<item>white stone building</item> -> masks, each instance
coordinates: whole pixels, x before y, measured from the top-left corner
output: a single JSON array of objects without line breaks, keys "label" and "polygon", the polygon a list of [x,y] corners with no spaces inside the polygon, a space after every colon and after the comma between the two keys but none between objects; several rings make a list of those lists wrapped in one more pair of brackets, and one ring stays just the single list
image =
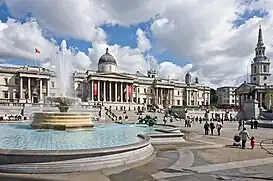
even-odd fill
[{"label": "white stone building", "polygon": [[[187,73],[185,77],[185,83],[177,79],[166,79],[158,77],[155,70],[151,70],[147,72],[147,76],[137,71],[135,74],[123,73],[117,73],[118,68],[117,63],[113,56],[109,53],[107,48],[107,52],[99,59],[98,66],[98,71],[87,70],[86,72],[81,72],[75,71],[73,74],[73,81],[72,86],[74,91],[73,96],[81,98],[83,102],[96,103],[101,103],[111,105],[119,105],[134,106],[154,104],[160,107],[181,106],[196,107],[210,105],[210,88],[199,83],[197,78],[192,82],[190,73]],[[58,83],[54,72],[41,67],[31,66],[24,66],[22,67],[0,67],[0,98],[1,102],[39,103],[44,103],[47,96],[58,96]]]},{"label": "white stone building", "polygon": [[238,103],[239,97],[235,95],[235,89],[238,87],[228,86],[224,86],[226,87],[221,87],[217,88],[216,92],[217,100],[217,106],[222,107],[229,106],[227,107],[233,106],[237,106],[240,104]]},{"label": "white stone building", "polygon": [[[210,105],[210,88],[206,86],[199,84],[197,77],[194,82],[192,82],[190,73],[187,73],[185,77],[185,83],[177,79],[166,79],[158,77],[156,70],[148,70],[147,75],[137,72],[135,74],[123,73],[118,73],[117,63],[114,57],[110,54],[107,49],[105,54],[100,57],[98,64],[98,71],[86,71],[86,77],[83,81],[83,85],[78,84],[77,88],[78,92],[83,92],[83,100],[94,103],[101,103],[115,105],[121,104],[134,105],[157,105],[163,108],[173,106],[185,106],[196,107]],[[83,73],[78,73],[80,76]],[[83,91],[80,87],[84,89]],[[77,76],[77,73],[74,76]]]},{"label": "white stone building", "polygon": [[259,106],[264,107],[268,107],[268,104],[266,99],[267,95],[269,92],[273,92],[273,85],[270,85],[269,78],[271,76],[270,67],[271,61],[267,58],[265,50],[267,49],[264,45],[263,40],[262,30],[260,26],[258,34],[258,41],[255,50],[255,56],[252,62],[251,61],[251,66],[250,83],[246,82],[242,83],[235,91],[236,93],[239,97],[239,106],[243,106],[246,101],[249,100],[256,100],[259,102]]}]

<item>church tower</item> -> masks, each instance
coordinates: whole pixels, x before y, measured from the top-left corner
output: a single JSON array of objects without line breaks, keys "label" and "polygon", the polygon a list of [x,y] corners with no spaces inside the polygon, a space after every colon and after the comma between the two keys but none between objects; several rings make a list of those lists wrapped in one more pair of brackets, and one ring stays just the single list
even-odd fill
[{"label": "church tower", "polygon": [[251,69],[250,82],[253,84],[264,86],[264,85],[268,85],[268,81],[270,74],[271,76],[270,69],[270,61],[265,55],[265,51],[266,47],[264,45],[263,40],[262,29],[260,25],[258,35],[258,41],[255,50],[255,58],[254,58],[252,63],[251,64]]}]

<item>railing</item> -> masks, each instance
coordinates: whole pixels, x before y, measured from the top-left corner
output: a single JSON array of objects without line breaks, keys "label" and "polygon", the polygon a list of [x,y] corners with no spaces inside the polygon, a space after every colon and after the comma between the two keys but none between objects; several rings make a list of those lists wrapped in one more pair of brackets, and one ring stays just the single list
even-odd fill
[{"label": "railing", "polygon": [[112,118],[112,121],[117,121],[117,116],[110,110],[112,109],[108,109],[106,106],[105,108],[106,114],[111,120]]},{"label": "railing", "polygon": [[[57,105],[59,104],[53,103],[49,103],[51,104],[45,103],[21,103],[15,102],[17,103],[0,102],[0,107],[12,107],[10,106],[17,107],[52,107]],[[86,105],[82,104],[84,105],[75,106],[75,107],[88,108],[100,108],[100,105]]]}]

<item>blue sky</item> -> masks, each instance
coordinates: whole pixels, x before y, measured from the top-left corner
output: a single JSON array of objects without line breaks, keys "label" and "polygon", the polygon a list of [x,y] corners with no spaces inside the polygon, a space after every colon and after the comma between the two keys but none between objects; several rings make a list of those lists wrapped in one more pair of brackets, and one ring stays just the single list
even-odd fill
[{"label": "blue sky", "polygon": [[[148,32],[147,35],[154,48],[156,41],[152,34],[150,33],[149,28],[152,21],[148,21],[134,26],[126,27],[119,26],[117,25],[113,26],[105,25],[101,27],[107,32],[108,38],[108,43],[111,45],[118,44],[122,46],[129,46],[133,48],[137,46],[136,35],[136,31],[139,27],[143,30]],[[152,48],[151,53],[160,62],[167,60],[182,66],[190,62],[189,60],[179,57],[175,56],[171,51],[159,52]],[[68,47],[77,47],[81,51],[88,53],[88,48],[92,47],[91,42],[84,41],[71,38],[66,38]],[[237,28],[251,17],[256,16],[262,17],[266,15],[266,12],[256,11],[250,12],[245,12],[240,18],[233,22],[235,28]],[[0,19],[2,22],[6,22],[8,17],[12,17],[4,3],[0,7]],[[8,62],[21,65],[26,64],[32,64],[34,61],[21,60],[15,59],[11,57],[2,57],[9,61]],[[65,38],[63,37],[53,37],[59,43]],[[19,20],[22,22],[24,22],[30,18],[31,14],[22,19]]]}]

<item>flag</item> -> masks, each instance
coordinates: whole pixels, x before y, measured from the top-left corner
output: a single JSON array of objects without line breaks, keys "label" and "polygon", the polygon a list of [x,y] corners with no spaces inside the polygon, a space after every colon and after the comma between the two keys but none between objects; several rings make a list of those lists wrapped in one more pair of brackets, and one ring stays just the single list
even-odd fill
[{"label": "flag", "polygon": [[40,54],[40,50],[36,48],[35,47],[35,52],[36,54]]},{"label": "flag", "polygon": [[94,82],[94,83],[93,87],[94,85],[93,90],[93,95],[97,96],[98,94],[98,82]]},{"label": "flag", "polygon": [[132,86],[130,85],[128,85],[128,96],[131,97],[132,95]]}]

